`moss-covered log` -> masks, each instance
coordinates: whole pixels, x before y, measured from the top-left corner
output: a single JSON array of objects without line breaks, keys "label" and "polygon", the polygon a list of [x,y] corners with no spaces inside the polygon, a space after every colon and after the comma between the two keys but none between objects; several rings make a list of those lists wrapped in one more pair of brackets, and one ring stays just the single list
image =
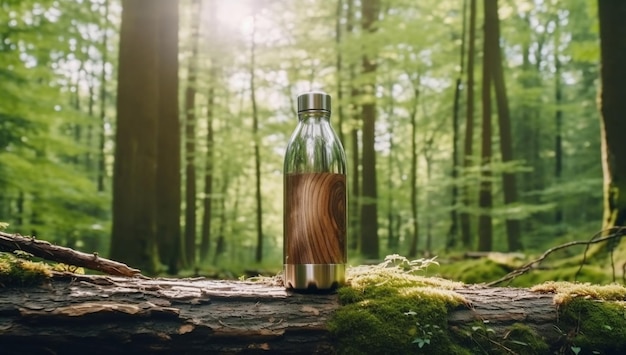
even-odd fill
[{"label": "moss-covered log", "polygon": [[[227,353],[348,353],[355,352],[378,353],[382,349],[351,347],[350,341],[360,342],[360,324],[346,325],[341,318],[350,319],[351,313],[344,311],[355,304],[359,315],[376,301],[349,301],[366,293],[357,287],[339,294],[296,294],[285,291],[282,287],[255,282],[212,281],[205,279],[151,279],[73,275],[49,280],[39,287],[0,287],[0,341],[2,354],[33,353]],[[422,316],[410,321],[419,326],[406,328],[407,334],[416,352],[448,353],[451,348],[456,354],[481,349],[488,353],[540,353],[549,349],[570,351],[577,349],[575,329],[570,327],[577,315],[592,311],[577,304],[577,313],[565,314],[554,303],[554,289],[545,288],[535,292],[527,289],[471,287],[461,285],[452,291],[464,300],[441,317],[433,307],[434,321]],[[378,299],[383,301],[389,323],[397,323],[421,314],[419,309],[400,303],[398,309],[391,307],[394,302],[385,297],[385,287],[379,287]],[[433,324],[444,321],[456,346],[438,344],[440,329]],[[599,325],[606,333],[621,336],[617,319],[607,320]],[[436,291],[431,299],[421,294],[409,297],[422,303],[421,309],[430,312],[428,302],[438,302]],[[585,337],[602,337],[601,333],[587,331]],[[590,345],[605,341],[606,339],[586,339]],[[580,330],[586,319],[579,319],[576,327]],[[624,350],[618,344],[609,350]]]}]

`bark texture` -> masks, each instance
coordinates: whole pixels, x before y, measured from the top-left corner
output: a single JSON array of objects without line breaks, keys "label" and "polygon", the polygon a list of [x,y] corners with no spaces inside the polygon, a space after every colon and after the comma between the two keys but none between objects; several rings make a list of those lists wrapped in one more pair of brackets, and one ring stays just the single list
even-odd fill
[{"label": "bark texture", "polygon": [[[339,305],[336,294],[300,294],[292,293],[279,286],[251,282],[213,281],[202,278],[190,279],[146,279],[98,276],[71,275],[63,278],[56,278],[39,287],[21,288],[0,288],[0,342],[3,354],[32,353],[177,353],[332,353],[336,351],[334,339],[325,325]],[[503,288],[489,288],[475,286],[456,290],[471,302],[471,307],[462,307],[449,313],[450,328],[477,321],[485,322],[498,333],[514,323],[521,322],[537,330],[549,343],[559,341],[554,326],[557,321],[557,311],[550,295],[531,292],[525,289]]]},{"label": "bark texture", "polygon": [[624,156],[626,149],[626,140],[622,137],[626,129],[626,103],[623,92],[623,84],[626,79],[626,68],[623,64],[626,60],[626,23],[623,18],[626,14],[626,2],[617,1],[599,0],[598,4],[600,28],[600,44],[602,61],[601,68],[601,77],[602,85],[600,97],[600,109],[602,117],[602,157],[604,173],[604,229],[608,228],[626,225],[626,160]]}]

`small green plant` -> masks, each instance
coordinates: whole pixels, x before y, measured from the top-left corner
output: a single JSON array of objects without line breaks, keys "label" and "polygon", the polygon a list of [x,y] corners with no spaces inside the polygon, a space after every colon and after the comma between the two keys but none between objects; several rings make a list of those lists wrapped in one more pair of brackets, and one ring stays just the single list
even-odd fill
[{"label": "small green plant", "polygon": [[[432,337],[436,334],[440,334],[444,333],[440,326],[433,324],[427,324],[423,325],[418,322],[415,322],[416,328],[416,332],[421,334],[412,341],[413,344],[417,344],[419,348],[423,348],[425,344],[426,345],[430,345]],[[417,313],[413,311],[409,311],[404,313],[407,316],[413,316],[411,317],[417,316]]]}]

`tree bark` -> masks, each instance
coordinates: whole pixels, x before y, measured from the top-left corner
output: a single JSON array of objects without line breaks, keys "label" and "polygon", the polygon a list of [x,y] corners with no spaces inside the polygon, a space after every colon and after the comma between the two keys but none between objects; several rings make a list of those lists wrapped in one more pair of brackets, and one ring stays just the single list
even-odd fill
[{"label": "tree bark", "polygon": [[191,7],[192,11],[191,38],[192,43],[191,48],[191,54],[189,59],[187,85],[185,92],[185,116],[186,120],[185,125],[185,175],[185,214],[184,247],[185,263],[187,267],[194,268],[196,259],[196,191],[196,125],[195,102],[197,79],[198,49],[200,38],[199,32],[200,28],[201,4],[199,0],[194,0]]},{"label": "tree bark", "polygon": [[217,20],[217,2],[214,0],[209,2],[209,32],[207,35],[207,41],[213,49],[209,55],[210,66],[208,79],[209,87],[207,95],[207,135],[206,140],[207,150],[205,160],[204,185],[203,210],[200,251],[200,259],[202,263],[207,262],[210,254],[211,248],[213,205],[213,191],[214,169],[215,164],[214,129],[216,94],[218,63],[217,59],[219,55],[214,54],[218,47]]},{"label": "tree bark", "polygon": [[623,136],[626,131],[626,101],[623,94],[623,84],[626,79],[626,68],[624,64],[626,60],[626,23],[623,18],[626,14],[626,2],[605,0],[598,0],[599,9],[601,53],[602,60],[601,73],[602,87],[600,97],[600,109],[602,117],[602,159],[604,175],[604,228],[626,225],[626,141]]},{"label": "tree bark", "polygon": [[257,241],[255,253],[255,261],[258,263],[262,262],[263,256],[263,223],[261,183],[261,166],[260,147],[259,122],[259,114],[257,105],[255,73],[256,67],[256,15],[252,16],[252,28],[250,41],[251,45],[250,52],[250,97],[252,109],[252,127],[255,171],[255,190],[256,212],[256,225]]},{"label": "tree bark", "polygon": [[[470,0],[469,21],[468,55],[467,70],[467,88],[466,105],[467,103],[466,113],[463,161],[463,174],[467,177],[469,168],[472,164],[473,156],[474,116],[474,72],[476,33],[476,0]],[[460,213],[461,237],[462,246],[466,249],[470,248],[472,243],[471,236],[471,226],[470,215],[467,210],[470,206],[470,191],[467,183],[464,183],[463,190],[462,204],[465,210]]]},{"label": "tree bark", "polygon": [[[371,259],[378,259],[379,255],[378,224],[378,207],[375,141],[376,109],[376,73],[377,67],[375,51],[370,50],[362,55],[362,75],[367,78],[363,93],[367,97],[363,98],[362,111],[363,126],[362,133],[362,174],[361,229],[360,233],[361,237],[360,250],[364,258]],[[364,0],[362,4],[362,28],[364,33],[374,33],[380,9],[380,0]]]},{"label": "tree bark", "polygon": [[122,22],[120,31],[117,114],[113,187],[113,214],[111,244],[111,257],[140,268],[149,274],[156,270],[155,245],[156,223],[156,166],[157,146],[159,82],[157,74],[159,70],[158,50],[159,42],[159,13],[157,5],[151,0],[127,0],[122,2]]},{"label": "tree bark", "polygon": [[[302,294],[292,293],[279,286],[252,282],[213,281],[202,278],[190,279],[141,279],[116,277],[72,275],[64,278],[55,278],[40,287],[20,288],[0,288],[0,339],[3,354],[44,353],[268,353],[333,353],[337,351],[335,340],[327,328],[327,322],[340,306],[336,294]],[[472,306],[461,306],[448,313],[448,324],[451,329],[477,322],[487,323],[500,337],[512,323],[522,323],[534,329],[551,344],[561,341],[555,327],[558,323],[558,313],[551,294],[533,293],[526,289],[471,286],[455,290],[470,302]]]},{"label": "tree bark", "polygon": [[[487,0],[485,3],[485,22],[489,21],[493,32],[491,36],[485,38],[485,40],[490,39],[492,43],[489,46],[489,55],[491,55],[491,64],[490,69],[496,96],[500,141],[500,146],[501,158],[504,163],[513,161],[513,153],[511,131],[511,121],[503,69],[501,50],[499,42],[500,38],[500,30],[498,12],[498,4],[497,0]],[[517,251],[522,250],[520,223],[518,219],[507,218],[506,223],[508,251]],[[503,189],[505,205],[513,204],[518,202],[516,178],[515,174],[510,172],[503,172]]]},{"label": "tree bark", "polygon": [[179,80],[178,75],[178,48],[179,2],[171,0],[159,0],[158,5],[160,18],[159,35],[160,40],[159,51],[159,116],[157,141],[158,145],[156,186],[157,190],[156,194],[157,200],[156,209],[157,223],[156,239],[161,263],[167,266],[168,273],[176,274],[180,265],[181,227],[180,221],[181,211],[181,144],[178,101]]},{"label": "tree bark", "polygon": [[492,20],[489,16],[487,3],[491,0],[485,0],[484,9],[484,26],[482,84],[482,113],[481,166],[482,164],[479,198],[480,213],[478,231],[479,236],[478,245],[478,251],[490,251],[492,248],[492,219],[491,214],[492,204],[492,174],[491,170],[492,150],[492,129],[491,106],[491,76],[492,56],[489,52],[494,49],[490,46],[495,42],[490,38],[494,35],[494,24]]},{"label": "tree bark", "polygon": [[460,67],[458,76],[455,83],[455,89],[453,101],[452,128],[453,133],[452,142],[452,163],[451,176],[452,180],[451,197],[450,223],[446,243],[446,249],[454,247],[457,243],[458,226],[459,224],[457,204],[459,195],[458,180],[459,172],[460,168],[458,143],[459,139],[460,103],[462,87],[462,80],[464,73],[465,54],[466,32],[466,26],[467,0],[463,0],[461,41],[460,56]]},{"label": "tree bark", "polygon": [[418,73],[411,81],[413,88],[413,105],[410,110],[411,140],[411,153],[410,176],[410,195],[411,217],[411,236],[408,253],[408,257],[413,258],[417,256],[419,240],[419,221],[418,216],[419,209],[418,200],[418,179],[417,181],[418,165],[417,138],[417,112],[419,104],[421,79]]},{"label": "tree bark", "polygon": [[[350,250],[355,251],[359,250],[360,240],[360,203],[361,197],[359,169],[361,163],[359,145],[359,131],[361,124],[361,120],[356,110],[359,93],[359,88],[356,82],[356,64],[350,63],[348,67],[348,73],[349,77],[348,81],[350,89],[349,108],[348,114],[351,128],[349,134],[350,146],[349,144],[350,165],[351,173],[349,177],[351,194],[349,200],[349,214],[348,245]],[[355,19],[355,7],[354,0],[347,0],[346,19],[346,36],[353,36]]]}]

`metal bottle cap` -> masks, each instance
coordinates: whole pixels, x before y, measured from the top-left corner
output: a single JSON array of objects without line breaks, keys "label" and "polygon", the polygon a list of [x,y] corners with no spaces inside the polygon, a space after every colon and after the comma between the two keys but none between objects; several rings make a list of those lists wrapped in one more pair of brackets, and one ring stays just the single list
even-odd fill
[{"label": "metal bottle cap", "polygon": [[313,110],[331,111],[331,97],[324,92],[318,91],[313,91],[298,95],[297,100],[298,112]]}]

